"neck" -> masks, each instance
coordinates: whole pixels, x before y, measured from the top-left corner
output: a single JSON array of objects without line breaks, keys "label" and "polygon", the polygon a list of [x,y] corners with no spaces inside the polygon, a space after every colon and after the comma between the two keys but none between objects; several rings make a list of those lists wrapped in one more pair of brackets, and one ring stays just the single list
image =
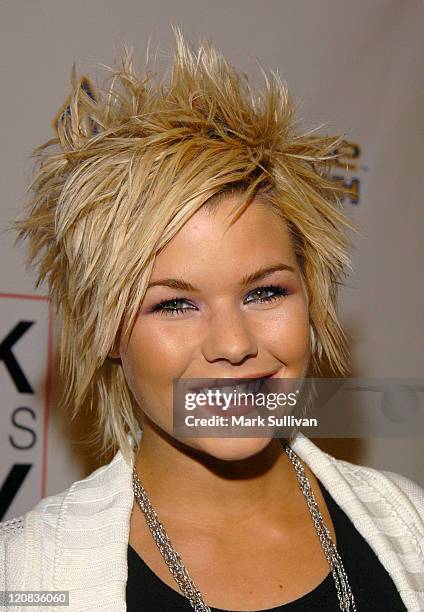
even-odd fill
[{"label": "neck", "polygon": [[135,459],[135,466],[139,477],[160,519],[170,517],[174,521],[213,528],[225,525],[235,526],[245,519],[278,522],[290,517],[291,502],[298,487],[296,474],[289,458],[284,451],[280,440],[274,438],[258,453],[245,459],[231,461],[219,459],[173,439],[145,423],[139,450]]}]

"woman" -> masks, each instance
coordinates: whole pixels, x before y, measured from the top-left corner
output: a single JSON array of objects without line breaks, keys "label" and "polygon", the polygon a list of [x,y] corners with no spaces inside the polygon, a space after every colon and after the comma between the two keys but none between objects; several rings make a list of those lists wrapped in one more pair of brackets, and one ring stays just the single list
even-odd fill
[{"label": "woman", "polygon": [[25,217],[17,222],[20,237],[30,239],[30,261],[39,263],[38,283],[47,278],[52,299],[63,316],[59,366],[67,386],[64,402],[77,410],[86,402],[99,414],[97,435],[105,448],[117,450],[113,460],[62,493],[40,501],[32,511],[2,526],[1,544],[5,561],[2,590],[68,590],[70,610],[285,610],[424,610],[424,490],[403,477],[333,459],[300,434],[283,441],[275,437],[178,437],[173,430],[173,380],[278,379],[347,375],[349,371],[347,342],[336,315],[336,286],[349,264],[343,227],[349,225],[339,206],[342,189],[325,172],[341,140],[296,131],[293,104],[284,85],[275,74],[267,75],[261,92],[253,91],[210,43],[195,53],[176,31],[177,49],[169,79],[158,83],[150,73],[137,77],[128,57],[105,96],[96,91],[87,79],[73,77],[73,92],[55,122],[57,138],[40,149],[41,163],[32,185],[32,199]]}]

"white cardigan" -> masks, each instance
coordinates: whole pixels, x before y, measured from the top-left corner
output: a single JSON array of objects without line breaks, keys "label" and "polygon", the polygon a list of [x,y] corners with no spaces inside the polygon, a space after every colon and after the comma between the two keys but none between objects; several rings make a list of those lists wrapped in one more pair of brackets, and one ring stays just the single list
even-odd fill
[{"label": "white cardigan", "polygon": [[[70,608],[52,607],[30,607],[39,612],[66,610],[85,612],[116,612],[126,610],[127,554],[130,518],[133,502],[132,479],[132,465],[127,464],[119,450],[110,463],[98,469],[86,478],[75,482],[66,491],[41,500],[33,509],[17,519],[0,524],[0,590],[70,590]],[[405,477],[338,460],[325,453],[302,434],[298,434],[291,447],[305,462],[324,485],[374,551],[394,582],[407,609],[413,611],[424,611],[424,490]]]}]

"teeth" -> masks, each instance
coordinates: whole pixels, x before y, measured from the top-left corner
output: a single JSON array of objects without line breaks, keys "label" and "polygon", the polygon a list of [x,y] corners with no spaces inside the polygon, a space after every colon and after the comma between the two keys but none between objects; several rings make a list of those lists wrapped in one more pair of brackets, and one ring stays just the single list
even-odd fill
[{"label": "teeth", "polygon": [[235,389],[237,393],[257,393],[261,385],[261,379],[257,379],[248,383],[244,383],[236,384],[231,386],[217,387],[203,387],[196,390],[196,394],[202,393],[207,394],[209,390],[214,391],[219,388],[221,393],[229,395],[234,392]]}]

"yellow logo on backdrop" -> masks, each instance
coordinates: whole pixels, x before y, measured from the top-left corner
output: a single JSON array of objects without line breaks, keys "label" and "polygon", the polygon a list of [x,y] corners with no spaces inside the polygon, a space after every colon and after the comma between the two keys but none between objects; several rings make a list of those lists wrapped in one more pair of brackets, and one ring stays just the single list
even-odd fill
[{"label": "yellow logo on backdrop", "polygon": [[345,140],[336,151],[338,158],[331,160],[330,164],[332,169],[331,175],[334,181],[341,182],[343,187],[348,190],[343,200],[349,200],[351,204],[356,205],[360,204],[360,194],[361,180],[359,176],[360,170],[366,168],[358,166],[361,156],[361,149],[359,144]]}]

